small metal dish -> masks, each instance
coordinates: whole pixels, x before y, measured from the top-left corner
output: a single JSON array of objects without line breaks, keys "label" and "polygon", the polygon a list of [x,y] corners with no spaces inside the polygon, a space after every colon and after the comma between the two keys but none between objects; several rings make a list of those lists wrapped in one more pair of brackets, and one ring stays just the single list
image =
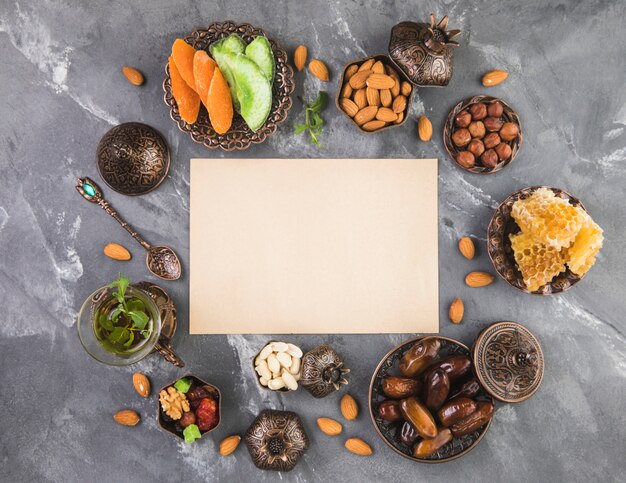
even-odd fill
[{"label": "small metal dish", "polygon": [[[384,421],[378,416],[377,409],[379,404],[388,397],[382,392],[382,380],[389,375],[394,375],[398,373],[397,366],[404,353],[416,343],[427,337],[416,337],[401,343],[392,349],[385,355],[377,366],[371,380],[368,400],[370,416],[377,433],[389,447],[402,456],[410,460],[423,463],[441,463],[451,461],[468,453],[480,442],[490,427],[493,418],[483,427],[471,433],[452,440],[433,455],[427,458],[417,458],[412,455],[411,449],[397,440],[396,435],[398,428],[398,423],[391,423]],[[439,336],[431,336],[441,341],[440,357],[458,354],[473,357],[467,346],[453,339]],[[493,398],[483,388],[475,399],[486,401],[493,403]]]},{"label": "small metal dish", "polygon": [[192,374],[187,374],[180,377],[160,389],[157,394],[157,422],[162,430],[171,434],[179,439],[184,440],[182,429],[177,421],[172,420],[165,415],[158,399],[158,394],[162,391],[173,385],[178,379],[185,378],[193,379],[193,387],[205,387],[209,393],[217,402],[217,408],[218,424],[213,428],[206,431],[201,431],[201,437],[217,429],[221,423],[222,416],[221,409],[221,391],[215,386],[208,383]]},{"label": "small metal dish", "polygon": [[166,142],[159,132],[146,124],[135,122],[129,122],[118,125],[107,132],[101,139],[98,145],[96,155],[96,162],[100,176],[109,187],[119,193],[133,196],[145,194],[157,188],[163,181],[169,172],[170,164],[170,154]]},{"label": "small metal dish", "polygon": [[[268,38],[273,51],[276,63],[276,72],[272,92],[272,108],[268,118],[262,127],[255,132],[251,131],[241,116],[235,113],[230,130],[224,134],[218,134],[213,128],[205,108],[201,106],[197,121],[191,125],[185,122],[180,116],[177,104],[172,95],[171,82],[168,64],[166,62],[165,71],[166,76],[163,83],[164,95],[164,101],[170,109],[170,116],[178,126],[181,131],[189,133],[193,141],[211,149],[220,148],[226,151],[243,150],[254,144],[262,143],[277,130],[279,124],[285,120],[292,105],[291,94],[295,87],[293,76],[293,70],[288,63],[287,54],[278,44],[275,40]],[[232,21],[211,23],[207,28],[197,29],[183,39],[197,50],[207,50],[210,44],[233,33],[237,33],[248,43],[260,35],[266,35],[263,30],[246,23],[238,24]]]},{"label": "small metal dish", "polygon": [[[568,269],[556,276],[553,280],[536,291],[532,292],[527,289],[521,273],[517,268],[510,242],[509,235],[517,233],[521,230],[511,215],[512,206],[518,199],[525,199],[542,186],[535,186],[522,189],[510,195],[496,209],[488,226],[487,236],[488,254],[497,273],[511,286],[523,292],[538,295],[549,295],[561,293],[568,290],[583,278],[573,273]],[[585,209],[582,203],[566,191],[556,188],[544,186],[543,187],[552,190],[556,196],[568,200],[570,204]]]},{"label": "small metal dish", "polygon": [[[443,136],[444,145],[447,151],[450,156],[458,166],[467,171],[478,174],[491,174],[500,171],[514,160],[520,150],[522,142],[522,128],[520,120],[516,112],[505,102],[499,98],[482,95],[478,95],[460,102],[450,111],[444,125]],[[508,142],[512,152],[509,158],[499,163],[494,168],[489,168],[477,165],[470,168],[465,167],[457,162],[457,155],[460,150],[453,143],[451,137],[454,132],[458,129],[455,123],[455,119],[458,114],[473,104],[479,103],[491,103],[496,101],[502,104],[503,108],[503,113],[501,117],[507,122],[512,122],[518,125],[519,131],[519,135],[515,140]]]}]

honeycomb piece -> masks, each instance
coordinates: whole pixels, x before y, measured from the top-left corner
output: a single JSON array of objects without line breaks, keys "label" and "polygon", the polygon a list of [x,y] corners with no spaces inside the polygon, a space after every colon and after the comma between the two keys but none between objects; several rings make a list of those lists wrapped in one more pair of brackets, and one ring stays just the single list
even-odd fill
[{"label": "honeycomb piece", "polygon": [[515,260],[528,290],[535,291],[551,281],[555,276],[565,270],[565,262],[563,253],[557,248],[544,244],[535,240],[533,236],[527,233],[522,232],[515,235],[510,235],[511,244],[514,254]]},{"label": "honeycomb piece", "polygon": [[595,257],[603,245],[603,231],[592,219],[586,212],[578,208],[583,218],[583,224],[572,245],[565,250],[565,259],[568,266],[572,272],[579,276],[584,275],[595,262]]},{"label": "honeycomb piece", "polygon": [[583,223],[582,211],[565,200],[556,196],[550,189],[540,188],[527,199],[516,201],[513,205],[511,214],[523,232],[532,235],[536,241],[555,248],[559,250],[564,247],[569,247],[574,241]]}]

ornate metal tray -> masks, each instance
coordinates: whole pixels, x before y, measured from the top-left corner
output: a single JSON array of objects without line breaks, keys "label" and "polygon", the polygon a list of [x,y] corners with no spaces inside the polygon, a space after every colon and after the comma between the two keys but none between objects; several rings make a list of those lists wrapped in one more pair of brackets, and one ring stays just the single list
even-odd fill
[{"label": "ornate metal tray", "polygon": [[[394,451],[408,459],[424,463],[441,463],[453,460],[467,453],[477,445],[487,432],[491,424],[492,419],[483,427],[478,430],[459,438],[455,438],[433,455],[427,458],[417,458],[412,455],[411,449],[396,439],[396,435],[399,423],[390,423],[382,420],[378,415],[377,406],[387,398],[382,391],[382,380],[388,375],[395,375],[399,374],[397,367],[403,354],[418,341],[426,337],[416,337],[400,344],[389,351],[383,358],[374,371],[370,385],[369,396],[369,409],[371,419],[378,434]],[[471,353],[468,347],[457,341],[446,337],[434,336],[441,341],[440,355],[443,357],[456,354],[465,355],[471,358]],[[493,402],[493,398],[482,389],[475,399]]]},{"label": "ornate metal tray", "polygon": [[[164,100],[170,109],[170,116],[177,124],[181,131],[189,133],[193,141],[211,149],[220,148],[226,151],[247,149],[250,145],[264,142],[266,138],[275,132],[279,124],[285,120],[292,103],[290,96],[294,89],[293,70],[287,63],[287,53],[272,39],[268,38],[276,60],[276,73],[272,91],[272,109],[268,118],[263,126],[255,132],[251,131],[241,116],[235,113],[231,129],[226,133],[222,135],[215,132],[211,125],[205,108],[201,106],[197,121],[193,125],[188,124],[180,117],[177,105],[172,95],[169,68],[167,62],[165,68],[166,77],[163,83],[164,95]],[[233,33],[240,35],[247,43],[260,35],[266,35],[263,30],[246,23],[238,24],[232,21],[211,23],[206,29],[199,29],[183,39],[196,49],[207,50],[210,44]]]},{"label": "ornate metal tray", "polygon": [[[535,186],[522,189],[512,194],[501,203],[494,213],[488,227],[487,237],[488,253],[496,272],[510,285],[523,292],[538,295],[551,295],[567,291],[584,277],[579,276],[573,273],[568,269],[556,276],[553,280],[536,291],[532,292],[527,289],[521,274],[517,268],[510,242],[509,234],[519,233],[520,228],[511,216],[512,205],[518,200],[528,198],[531,194],[542,186]],[[584,210],[584,206],[578,199],[561,189],[543,186],[552,191],[557,196],[567,200],[574,206],[579,206]]]}]

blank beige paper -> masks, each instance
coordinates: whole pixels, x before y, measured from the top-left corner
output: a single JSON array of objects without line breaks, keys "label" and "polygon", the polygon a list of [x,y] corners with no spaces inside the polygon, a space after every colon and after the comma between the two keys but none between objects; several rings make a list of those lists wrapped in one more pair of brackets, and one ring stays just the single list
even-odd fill
[{"label": "blank beige paper", "polygon": [[385,333],[438,333],[437,159],[191,159],[190,266],[190,334]]}]

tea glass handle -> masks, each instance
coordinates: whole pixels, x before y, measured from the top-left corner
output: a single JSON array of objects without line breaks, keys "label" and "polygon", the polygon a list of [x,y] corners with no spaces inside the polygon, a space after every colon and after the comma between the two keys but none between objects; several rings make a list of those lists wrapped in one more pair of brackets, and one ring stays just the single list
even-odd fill
[{"label": "tea glass handle", "polygon": [[185,365],[184,361],[172,350],[171,344],[169,341],[165,341],[162,337],[157,343],[154,348],[169,362],[178,367],[184,367]]}]

